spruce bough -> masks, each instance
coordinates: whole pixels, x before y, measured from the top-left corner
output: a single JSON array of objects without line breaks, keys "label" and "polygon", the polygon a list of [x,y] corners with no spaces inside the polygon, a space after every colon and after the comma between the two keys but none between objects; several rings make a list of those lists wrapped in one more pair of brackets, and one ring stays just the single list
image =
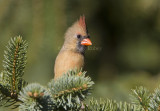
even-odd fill
[{"label": "spruce bough", "polygon": [[131,98],[132,103],[121,102],[117,102],[113,100],[107,99],[101,99],[97,100],[92,98],[89,103],[84,103],[87,96],[91,94],[91,90],[94,83],[89,76],[86,76],[86,72],[81,70],[71,70],[66,73],[68,74],[63,74],[63,76],[55,80],[53,79],[45,86],[38,83],[29,83],[23,79],[24,71],[27,61],[27,53],[28,43],[21,38],[23,37],[17,36],[18,37],[11,38],[4,52],[4,57],[3,64],[4,70],[1,71],[0,76],[0,106],[12,106],[12,108],[19,108],[19,111],[160,111],[160,86],[152,93],[148,90],[142,86],[132,89]]}]

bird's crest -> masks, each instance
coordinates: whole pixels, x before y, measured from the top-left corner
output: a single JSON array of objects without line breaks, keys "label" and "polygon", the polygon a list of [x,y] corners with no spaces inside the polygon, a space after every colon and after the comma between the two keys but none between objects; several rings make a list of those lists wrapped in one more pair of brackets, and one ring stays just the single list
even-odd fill
[{"label": "bird's crest", "polygon": [[86,30],[86,29],[85,16],[83,15],[84,16],[80,16],[80,18],[78,22],[81,27],[85,30]]}]

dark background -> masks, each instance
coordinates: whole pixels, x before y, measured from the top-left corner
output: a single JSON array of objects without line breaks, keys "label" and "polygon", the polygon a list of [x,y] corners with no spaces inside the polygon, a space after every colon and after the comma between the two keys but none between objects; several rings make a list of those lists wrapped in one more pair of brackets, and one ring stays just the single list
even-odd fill
[{"label": "dark background", "polygon": [[[93,79],[95,83],[93,93],[91,96],[114,99],[118,101],[129,101],[129,97],[130,89],[140,85],[145,86],[151,90],[158,86],[160,77],[160,5],[160,0],[86,0],[0,0],[0,60],[3,61],[3,52],[6,48],[7,43],[10,38],[18,35],[22,36],[24,40],[27,40],[29,44],[28,53],[28,63],[25,70],[24,78],[30,82],[38,82],[45,85],[54,77],[53,70],[55,59],[63,43],[64,38],[63,37],[66,30],[74,22],[79,19],[80,15],[85,15],[89,31],[93,44],[86,52],[85,66],[84,70],[88,71],[88,75]],[[3,70],[2,64],[0,70]]]}]

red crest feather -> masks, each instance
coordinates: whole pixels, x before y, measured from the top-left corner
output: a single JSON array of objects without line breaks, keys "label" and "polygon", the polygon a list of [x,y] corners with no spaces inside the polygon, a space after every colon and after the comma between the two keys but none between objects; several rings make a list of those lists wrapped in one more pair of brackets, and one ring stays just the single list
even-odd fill
[{"label": "red crest feather", "polygon": [[85,16],[83,15],[84,16],[80,16],[80,18],[78,22],[81,27],[86,30],[86,29]]}]

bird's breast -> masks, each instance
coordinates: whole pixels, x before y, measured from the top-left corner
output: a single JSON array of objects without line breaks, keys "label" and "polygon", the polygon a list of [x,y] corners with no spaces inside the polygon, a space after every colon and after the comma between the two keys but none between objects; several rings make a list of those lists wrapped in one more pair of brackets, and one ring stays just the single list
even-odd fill
[{"label": "bird's breast", "polygon": [[77,68],[77,69],[81,69],[79,68],[83,67],[84,63],[84,56],[82,54],[70,51],[62,51],[64,52],[60,52],[57,57],[56,60],[54,70],[55,74],[55,78],[59,77],[64,73],[68,72],[69,70]]}]

